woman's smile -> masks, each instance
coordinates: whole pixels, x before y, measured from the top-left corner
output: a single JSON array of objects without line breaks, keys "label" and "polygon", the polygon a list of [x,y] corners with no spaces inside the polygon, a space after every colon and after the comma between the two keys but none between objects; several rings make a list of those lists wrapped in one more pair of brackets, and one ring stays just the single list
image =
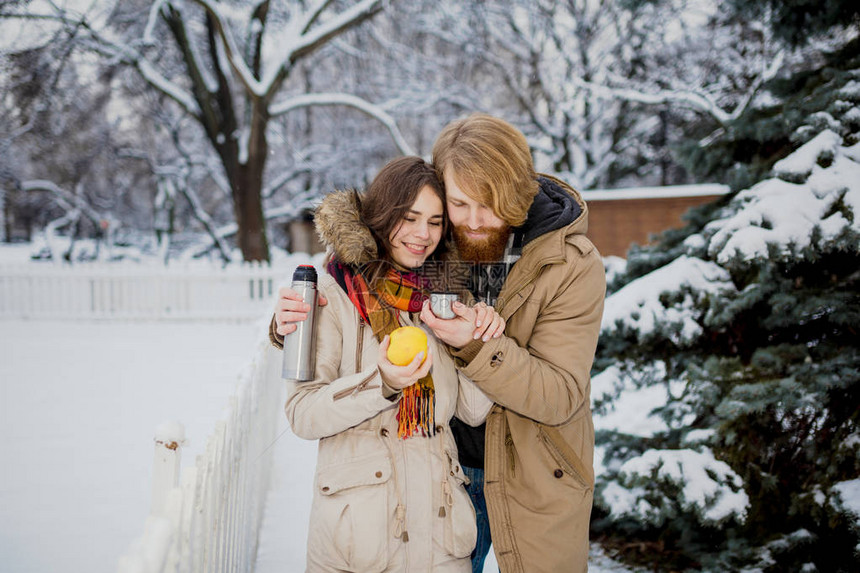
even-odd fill
[{"label": "woman's smile", "polygon": [[436,248],[441,240],[443,217],[443,204],[441,198],[428,186],[424,186],[415,201],[398,227],[393,230],[389,239],[391,259],[398,265],[404,268],[415,268],[420,267]]},{"label": "woman's smile", "polygon": [[406,248],[408,250],[412,253],[419,256],[424,255],[427,249],[428,245],[421,245],[413,243],[403,242],[403,244]]}]

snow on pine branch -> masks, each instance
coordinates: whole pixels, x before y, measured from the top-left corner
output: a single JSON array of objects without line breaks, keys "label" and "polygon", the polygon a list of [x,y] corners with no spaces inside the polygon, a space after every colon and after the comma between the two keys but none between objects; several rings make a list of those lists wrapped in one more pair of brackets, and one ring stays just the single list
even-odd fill
[{"label": "snow on pine branch", "polygon": [[[639,456],[627,460],[619,469],[620,480],[609,482],[601,493],[603,503],[611,509],[612,514],[618,517],[628,516],[659,526],[676,515],[678,508],[685,513],[693,512],[704,525],[717,525],[732,517],[743,523],[749,504],[749,499],[742,487],[743,481],[727,464],[716,459],[711,451],[706,448],[701,452],[689,449],[675,450],[649,450]],[[664,495],[671,490],[675,495]]]},{"label": "snow on pine branch", "polygon": [[789,256],[809,246],[824,246],[849,230],[860,234],[860,143],[850,147],[841,146],[841,136],[831,131],[825,130],[774,166],[775,177],[763,181],[737,195],[724,211],[724,215],[708,224],[702,232],[703,237],[692,236],[688,241],[699,241],[703,238],[708,242],[708,255],[724,265],[737,256],[746,261],[771,256],[770,249],[776,249],[779,256]]},{"label": "snow on pine branch", "polygon": [[[702,311],[697,309],[709,295],[719,295],[728,290],[734,289],[729,273],[714,263],[685,255],[662,267],[626,285],[606,299],[601,331],[604,336],[620,328],[628,328],[636,331],[640,341],[657,331],[666,330],[673,333],[669,336],[675,344],[686,344],[696,339],[703,332],[698,320]],[[673,293],[671,298],[663,297],[667,293]]]},{"label": "snow on pine branch", "polygon": [[827,129],[774,166],[777,176],[763,181],[737,195],[718,217],[706,226],[702,233],[689,236],[685,242],[690,251],[706,251],[715,263],[683,255],[666,266],[632,282],[607,298],[602,327],[604,335],[621,327],[634,330],[641,341],[656,331],[668,330],[675,344],[693,341],[701,332],[699,304],[709,295],[734,288],[725,266],[736,257],[746,260],[770,257],[774,248],[779,255],[788,256],[810,246],[818,246],[837,239],[847,232],[860,233],[860,143],[850,147],[841,146],[841,136]]},{"label": "snow on pine branch", "polygon": [[[594,427],[596,431],[609,431],[631,436],[650,438],[662,433],[689,426],[696,416],[678,400],[684,395],[687,385],[683,380],[667,379],[665,364],[660,361],[645,365],[623,364],[619,366],[610,366],[592,378],[591,385],[592,406],[594,413]],[[667,403],[674,403],[673,408],[667,408]]]},{"label": "snow on pine branch", "polygon": [[787,157],[775,163],[772,171],[779,177],[788,181],[794,181],[799,178],[801,182],[807,178],[817,164],[819,157],[825,156],[834,157],[842,140],[840,136],[832,131],[825,130]]},{"label": "snow on pine branch", "polygon": [[836,509],[844,508],[854,519],[855,527],[860,529],[860,478],[856,479],[839,482],[833,485],[833,490],[839,494],[839,502]]}]

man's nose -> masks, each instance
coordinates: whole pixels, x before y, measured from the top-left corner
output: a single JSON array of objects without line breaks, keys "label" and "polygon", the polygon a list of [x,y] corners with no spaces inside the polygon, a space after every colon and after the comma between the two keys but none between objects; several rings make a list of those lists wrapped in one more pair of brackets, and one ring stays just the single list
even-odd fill
[{"label": "man's nose", "polygon": [[482,227],[482,223],[481,218],[479,212],[476,210],[471,210],[467,222],[468,227],[472,230],[476,230]]}]

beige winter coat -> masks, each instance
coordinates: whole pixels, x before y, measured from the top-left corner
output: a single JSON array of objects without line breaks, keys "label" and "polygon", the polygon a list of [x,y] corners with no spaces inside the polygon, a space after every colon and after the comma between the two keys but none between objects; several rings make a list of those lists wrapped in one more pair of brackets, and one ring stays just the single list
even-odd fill
[{"label": "beige winter coat", "polygon": [[521,257],[511,271],[498,298],[497,309],[507,322],[505,336],[483,343],[476,341],[455,354],[463,371],[496,403],[486,421],[485,490],[494,549],[502,572],[572,573],[587,570],[589,518],[593,499],[593,463],[594,433],[590,408],[590,374],[602,316],[605,287],[604,267],[596,249],[584,234],[587,229],[587,208],[580,195],[566,184],[554,180],[576,198],[583,212],[568,226],[546,234],[526,244]]},{"label": "beige winter coat", "polygon": [[[448,423],[454,413],[475,426],[483,421],[492,403],[468,380],[458,375],[451,357],[432,335],[428,336],[433,360],[432,375],[435,388],[436,437],[403,439],[397,438],[397,395],[384,386],[376,365],[379,345],[368,326],[361,321],[355,307],[332,277],[323,273],[318,286],[329,303],[319,309],[315,380],[303,383],[289,383],[286,413],[293,432],[302,438],[320,440],[308,542],[308,571],[401,572],[470,571],[469,556],[476,542],[475,513],[463,485],[465,480]],[[317,228],[343,261],[374,251],[369,234],[359,221],[349,194],[331,194],[317,213]],[[420,326],[416,315],[401,312],[401,324]]]}]

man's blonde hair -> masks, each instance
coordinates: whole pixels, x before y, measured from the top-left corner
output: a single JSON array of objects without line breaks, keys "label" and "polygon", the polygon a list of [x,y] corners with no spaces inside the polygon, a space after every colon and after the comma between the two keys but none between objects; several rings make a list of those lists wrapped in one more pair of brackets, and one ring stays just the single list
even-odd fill
[{"label": "man's blonde hair", "polygon": [[511,226],[519,226],[525,222],[528,211],[539,188],[531,154],[526,138],[517,128],[503,120],[486,114],[478,113],[450,123],[444,128],[434,144],[432,159],[440,178],[444,180],[444,173],[449,170],[460,188],[471,198],[491,208],[497,216]]}]

